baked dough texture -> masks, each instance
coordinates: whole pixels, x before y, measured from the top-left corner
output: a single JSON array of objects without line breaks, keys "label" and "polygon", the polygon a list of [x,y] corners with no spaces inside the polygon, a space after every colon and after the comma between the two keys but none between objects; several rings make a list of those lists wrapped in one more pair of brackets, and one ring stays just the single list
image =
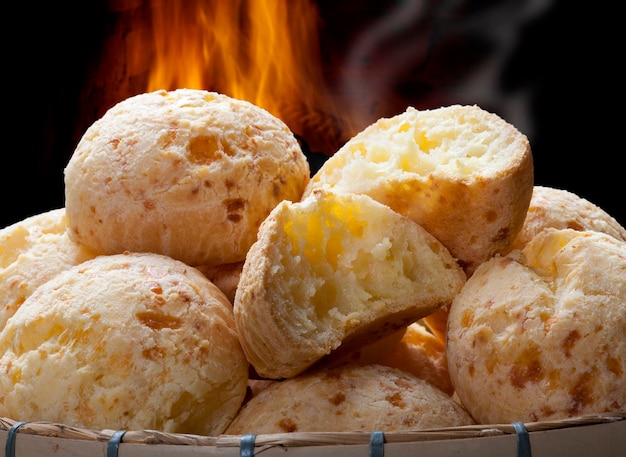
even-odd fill
[{"label": "baked dough texture", "polygon": [[568,190],[543,186],[535,186],[524,224],[510,249],[521,249],[537,234],[544,229],[549,227],[559,229],[587,230],[603,232],[610,235],[619,240],[626,241],[626,229],[619,224],[613,217],[604,210],[591,202]]},{"label": "baked dough texture", "polygon": [[102,254],[114,254],[124,252],[154,252],[170,256],[191,265],[218,265],[243,261],[261,222],[281,199],[298,201],[310,177],[309,164],[295,136],[282,121],[258,106],[217,93],[191,89],[179,89],[172,91],[161,90],[137,95],[121,101],[90,126],[79,142],[65,169],[65,203],[73,239]]},{"label": "baked dough texture", "polygon": [[[599,231],[610,235],[619,240],[626,241],[626,229],[619,224],[611,215],[596,205],[572,192],[562,189],[535,185],[528,211],[523,226],[513,243],[504,253],[517,249],[521,250],[538,233],[547,228]],[[431,331],[439,336],[445,341],[445,335],[447,316],[448,311],[443,308],[428,316],[424,317],[423,321]]]},{"label": "baked dough texture", "polygon": [[626,402],[626,243],[600,232],[547,228],[533,238],[522,251],[516,251],[505,257],[495,257],[479,267],[453,301],[448,318],[447,353],[450,376],[459,399],[479,423],[503,423],[554,420],[606,412],[625,411]]},{"label": "baked dough texture", "polygon": [[96,256],[96,253],[72,241],[67,232],[68,224],[64,208],[57,208],[25,218],[0,230],[0,330],[26,299],[37,287],[64,270]]},{"label": "baked dough texture", "polygon": [[339,192],[352,192],[366,194],[414,220],[440,240],[459,261],[469,275],[481,263],[493,256],[506,250],[522,227],[533,189],[534,171],[531,150],[527,137],[502,118],[475,105],[453,105],[429,110],[418,110],[410,106],[402,113],[390,118],[382,118],[366,128],[351,139],[322,165],[312,178],[304,192],[305,197],[316,189],[324,188]]},{"label": "baked dough texture", "polygon": [[423,319],[413,323],[391,335],[364,346],[344,356],[336,358],[330,358],[323,366],[334,366],[345,363],[376,364],[388,366],[408,371],[417,377],[426,381],[450,395],[455,392],[451,382],[447,365],[445,342],[433,333],[422,323]]},{"label": "baked dough texture", "polygon": [[316,370],[270,385],[246,403],[226,430],[227,434],[243,435],[249,433],[257,434],[299,432],[338,432],[383,430],[387,432],[470,425],[475,423],[467,411],[449,396],[431,385],[407,372],[386,366],[348,364],[332,368]]},{"label": "baked dough texture", "polygon": [[244,261],[221,265],[203,265],[195,267],[200,271],[224,293],[231,303],[234,303],[234,298],[239,281],[244,262]]},{"label": "baked dough texture", "polygon": [[442,308],[437,310],[433,313],[421,319],[421,321],[430,332],[432,333],[445,344],[446,339],[447,325],[447,321],[449,312],[449,308]]},{"label": "baked dough texture", "polygon": [[248,253],[235,296],[234,307],[235,320],[244,351],[259,376],[277,379],[297,375],[334,350],[349,351],[388,335],[440,307],[449,305],[466,280],[465,273],[448,251],[438,240],[417,224],[366,195],[346,194],[318,191],[299,202],[284,201],[277,205],[260,227],[257,240]]},{"label": "baked dough texture", "polygon": [[415,322],[408,326],[399,344],[381,360],[382,364],[411,372],[415,376],[428,382],[451,396],[454,392],[448,369],[445,342],[432,333],[421,322]]},{"label": "baked dough texture", "polygon": [[15,417],[25,420],[45,420],[91,429],[153,429],[167,432],[209,435],[222,433],[242,404],[246,390],[248,365],[235,332],[231,305],[221,291],[195,269],[168,257],[152,253],[99,256],[62,272],[35,290],[7,323],[0,335],[0,416]]}]

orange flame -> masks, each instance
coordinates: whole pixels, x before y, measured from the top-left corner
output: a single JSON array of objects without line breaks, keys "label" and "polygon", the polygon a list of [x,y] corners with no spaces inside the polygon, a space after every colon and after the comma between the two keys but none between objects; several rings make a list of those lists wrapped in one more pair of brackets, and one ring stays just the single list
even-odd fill
[{"label": "orange flame", "polygon": [[319,15],[316,5],[308,0],[240,0],[218,1],[197,0],[182,2],[151,0],[154,58],[149,72],[148,91],[159,89],[170,90],[181,87],[212,90],[252,102],[280,118],[297,134],[306,140],[311,150],[332,154],[344,139],[347,129],[347,119],[342,119],[324,78],[318,35]]}]

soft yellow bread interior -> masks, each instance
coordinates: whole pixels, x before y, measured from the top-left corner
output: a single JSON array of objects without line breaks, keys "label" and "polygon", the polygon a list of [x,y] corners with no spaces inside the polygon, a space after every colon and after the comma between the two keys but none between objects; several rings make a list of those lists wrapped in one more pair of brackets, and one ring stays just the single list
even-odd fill
[{"label": "soft yellow bread interior", "polygon": [[501,118],[476,106],[454,105],[431,110],[420,110],[410,107],[404,112],[390,118],[381,118],[353,137],[321,166],[306,186],[304,197],[317,189],[366,194],[414,220],[439,239],[461,263],[469,275],[481,263],[497,253],[503,252],[511,243],[522,226],[532,193],[534,171],[530,145],[525,135]]},{"label": "soft yellow bread interior", "polygon": [[259,231],[259,238],[248,254],[235,298],[235,316],[244,349],[259,374],[269,377],[288,377],[299,373],[321,357],[342,346],[352,346],[384,336],[450,302],[465,281],[465,274],[443,245],[418,225],[367,196],[352,194],[341,195],[327,192],[318,192],[298,203],[284,202],[278,205]]},{"label": "soft yellow bread interior", "polygon": [[460,111],[460,107],[427,111],[427,116],[410,106],[401,117],[383,118],[348,142],[336,158],[332,157],[325,163],[323,173],[314,176],[310,188],[316,188],[319,182],[332,181],[337,190],[343,187],[352,189],[377,179],[387,179],[403,173],[417,174],[425,177],[434,172],[458,177],[493,176],[500,173],[504,149],[518,147],[519,137],[504,135],[484,118],[476,119],[475,110],[469,111],[463,116],[451,110]]}]

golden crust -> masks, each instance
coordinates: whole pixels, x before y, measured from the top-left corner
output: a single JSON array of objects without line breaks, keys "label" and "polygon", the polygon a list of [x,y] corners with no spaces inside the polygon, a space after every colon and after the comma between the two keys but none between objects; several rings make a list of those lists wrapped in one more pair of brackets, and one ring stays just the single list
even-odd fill
[{"label": "golden crust", "polygon": [[428,329],[432,333],[445,344],[446,338],[447,324],[447,320],[449,312],[448,308],[442,308],[429,315],[424,317],[421,321]]},{"label": "golden crust", "polygon": [[196,270],[176,260],[155,253],[99,256],[64,271],[35,290],[7,323],[0,335],[0,416],[15,417],[26,420],[47,420],[90,429],[153,429],[176,433],[219,434],[224,430],[242,404],[246,391],[248,365],[235,332],[231,305],[221,291]]},{"label": "golden crust", "polygon": [[218,265],[242,261],[255,238],[258,227],[274,205],[283,200],[299,200],[309,179],[310,169],[306,158],[293,134],[283,122],[266,111],[248,102],[231,98],[225,95],[201,90],[179,89],[174,91],[158,91],[136,95],[120,102],[89,127],[78,144],[65,169],[65,203],[73,239],[100,253],[113,254],[125,251],[161,253],[193,265]]},{"label": "golden crust", "polygon": [[419,110],[409,107],[405,112],[390,118],[382,118],[355,136],[323,164],[305,189],[304,197],[316,189],[326,188],[338,192],[353,192],[366,194],[414,220],[440,240],[460,262],[469,274],[482,262],[507,249],[522,226],[532,193],[534,173],[531,149],[527,138],[513,126],[499,117],[476,106],[454,105],[431,110]]},{"label": "golden crust", "polygon": [[626,242],[626,229],[619,224],[611,215],[596,205],[572,192],[566,190],[542,186],[535,186],[524,224],[510,248],[510,250],[523,248],[531,239],[545,228],[570,229],[582,231],[587,230],[602,232]]},{"label": "golden crust", "polygon": [[195,267],[200,271],[220,289],[224,293],[231,303],[234,303],[234,298],[241,274],[244,262],[243,261],[233,263],[213,266],[209,265],[203,265]]},{"label": "golden crust", "polygon": [[448,394],[452,396],[454,392],[448,371],[445,347],[445,341],[429,331],[425,325],[421,323],[423,319],[418,322],[414,322],[406,327],[386,337],[357,349],[351,353],[337,357],[332,356],[319,365],[329,367],[347,363],[370,364],[378,364],[408,371],[417,377],[426,381]]},{"label": "golden crust", "polygon": [[449,395],[453,396],[454,390],[450,378],[448,369],[445,342],[440,339],[432,333],[421,323],[415,322],[408,326],[399,344],[386,356],[381,359],[381,364],[411,372],[415,376],[428,382]]},{"label": "golden crust", "polygon": [[407,372],[389,367],[378,365],[347,364],[332,368],[322,369],[304,373],[297,376],[268,386],[244,405],[225,432],[229,434],[307,432],[338,432],[383,430],[388,432],[475,424],[470,415],[449,396],[431,385]]},{"label": "golden crust", "polygon": [[282,378],[294,376],[337,349],[348,352],[389,334],[449,303],[465,282],[465,273],[442,244],[417,224],[367,196],[318,191],[299,202],[281,202],[259,228],[258,239],[248,253],[242,272],[234,303],[235,320],[242,344],[249,360],[261,377]]},{"label": "golden crust", "polygon": [[0,331],[4,326],[7,320],[14,314],[24,301],[37,287],[64,270],[96,256],[94,252],[72,241],[67,232],[68,225],[64,207],[31,216],[0,230]]},{"label": "golden crust", "polygon": [[600,232],[547,228],[537,235],[524,248],[505,257],[496,257],[481,265],[453,301],[448,318],[447,353],[450,375],[458,397],[479,423],[505,423],[516,421],[558,420],[593,413],[624,411],[626,404],[626,243]]}]

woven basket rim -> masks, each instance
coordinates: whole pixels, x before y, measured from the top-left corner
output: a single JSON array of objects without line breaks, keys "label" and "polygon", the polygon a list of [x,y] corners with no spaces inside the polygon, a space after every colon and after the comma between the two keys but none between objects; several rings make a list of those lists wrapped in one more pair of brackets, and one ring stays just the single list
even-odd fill
[{"label": "woven basket rim", "polygon": [[[394,443],[483,437],[516,434],[515,424],[503,424],[470,425],[454,427],[384,432],[385,442]],[[276,434],[255,434],[255,445],[307,446],[344,444],[352,445],[369,443],[372,432],[292,432]],[[117,430],[106,429],[100,430],[91,430],[48,421],[21,421],[0,416],[0,431],[8,432],[14,425],[20,425],[19,432],[34,435],[79,440],[108,442]],[[226,447],[239,447],[243,435],[229,435],[207,436],[171,433],[152,430],[124,430],[124,443],[159,445],[157,444]],[[545,431],[571,427],[600,424],[626,420],[626,411],[620,412],[592,414],[558,420],[523,423],[528,432]]]}]

